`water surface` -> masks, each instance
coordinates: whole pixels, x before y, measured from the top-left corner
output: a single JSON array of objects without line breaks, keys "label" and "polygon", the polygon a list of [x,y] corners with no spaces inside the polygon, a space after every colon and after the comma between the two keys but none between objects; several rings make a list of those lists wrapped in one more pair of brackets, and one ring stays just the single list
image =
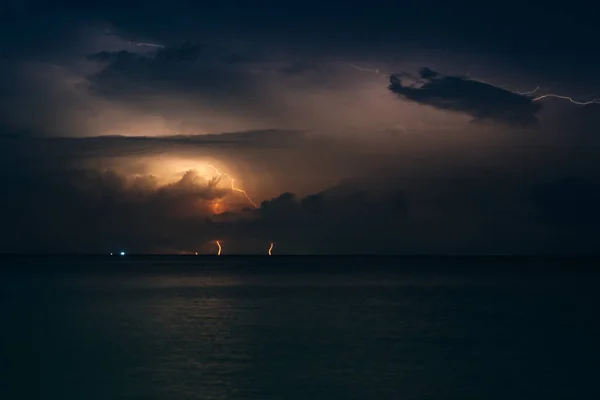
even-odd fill
[{"label": "water surface", "polygon": [[600,363],[597,318],[599,277],[591,263],[578,260],[344,258],[128,257],[66,257],[4,258],[0,284],[2,382],[0,397],[8,399],[448,399],[533,399],[600,398],[595,380]]}]

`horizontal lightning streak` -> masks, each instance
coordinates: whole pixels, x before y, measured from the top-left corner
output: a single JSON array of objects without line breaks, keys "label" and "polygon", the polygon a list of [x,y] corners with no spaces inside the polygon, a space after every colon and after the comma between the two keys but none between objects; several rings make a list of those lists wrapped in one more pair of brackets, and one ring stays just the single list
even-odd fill
[{"label": "horizontal lightning streak", "polygon": [[[577,105],[581,105],[600,104],[600,98],[596,98],[585,102],[576,100],[575,101],[572,97],[551,93],[543,95],[531,99],[531,101],[539,101],[548,98],[555,98],[565,100]],[[383,73],[378,69],[373,69],[363,68],[353,64],[350,64],[351,67],[360,71],[378,74]],[[530,91],[526,92],[515,91],[504,89],[516,94],[523,96],[528,96],[533,94],[539,91],[541,87],[537,86],[536,88]],[[481,80],[475,80],[489,85],[499,87]],[[465,76],[469,76],[468,72]]]},{"label": "horizontal lightning streak", "polygon": [[538,91],[540,88],[538,85],[536,88],[530,91],[526,92],[514,91],[514,93],[521,95],[530,95]]},{"label": "horizontal lightning streak", "polygon": [[579,105],[600,104],[600,99],[593,99],[589,101],[585,102],[577,101],[568,96],[566,96],[555,94],[549,93],[551,94],[546,94],[532,99],[532,101],[538,101],[547,98],[556,98],[560,99],[567,100],[574,104]]},{"label": "horizontal lightning streak", "polygon": [[353,64],[348,64],[352,67],[360,71],[373,73],[378,74],[382,72],[378,69],[369,69],[360,67]]},{"label": "horizontal lightning streak", "polygon": [[130,41],[127,43],[132,44],[138,46],[142,46],[160,48],[165,48],[165,46],[163,45],[150,43],[142,42],[134,42]]}]

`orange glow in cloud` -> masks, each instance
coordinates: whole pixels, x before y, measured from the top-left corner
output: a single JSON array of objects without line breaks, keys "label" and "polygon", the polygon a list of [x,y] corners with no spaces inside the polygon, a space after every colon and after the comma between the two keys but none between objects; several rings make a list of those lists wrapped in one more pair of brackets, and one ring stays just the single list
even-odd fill
[{"label": "orange glow in cloud", "polygon": [[220,176],[224,176],[230,180],[231,189],[242,194],[254,208],[258,208],[258,207],[251,197],[247,194],[247,192],[242,189],[235,186],[235,179],[231,177],[231,176],[227,174],[222,172],[212,164],[209,164],[208,167],[214,169],[215,172]]},{"label": "orange glow in cloud", "polygon": [[220,256],[222,251],[222,247],[219,241],[217,239],[216,243],[218,247],[218,250],[217,255]]},{"label": "orange glow in cloud", "polygon": [[[257,203],[251,198],[247,192],[236,184],[236,179],[229,174],[223,171],[221,166],[218,167],[214,164],[208,163],[209,159],[199,159],[168,157],[162,157],[157,160],[149,160],[150,167],[147,172],[157,177],[159,184],[164,185],[178,181],[184,173],[191,171],[195,171],[199,177],[206,179],[206,181],[213,181],[215,177],[228,179],[223,184],[228,186],[231,190],[242,195],[249,204],[258,209]],[[220,214],[226,211],[227,206],[223,199],[215,199],[210,205],[211,211],[215,214]]]},{"label": "orange glow in cloud", "polygon": [[268,255],[270,256],[272,255],[272,251],[274,247],[274,243],[272,242],[271,241],[270,246],[268,250]]},{"label": "orange glow in cloud", "polygon": [[211,210],[213,214],[220,214],[226,211],[225,206],[222,201],[221,199],[217,199],[213,201],[211,205]]}]

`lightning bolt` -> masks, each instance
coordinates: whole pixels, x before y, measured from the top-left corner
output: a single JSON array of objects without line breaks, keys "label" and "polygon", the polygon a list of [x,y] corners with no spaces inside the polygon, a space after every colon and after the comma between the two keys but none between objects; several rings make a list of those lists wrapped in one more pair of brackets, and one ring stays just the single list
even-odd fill
[{"label": "lightning bolt", "polygon": [[247,192],[242,189],[235,186],[235,179],[231,177],[231,176],[227,174],[222,172],[212,164],[209,164],[208,167],[212,168],[219,176],[219,177],[223,176],[227,177],[230,181],[231,189],[242,194],[254,208],[258,208],[258,206],[257,205],[247,193]]},{"label": "lightning bolt", "polygon": [[270,256],[272,255],[272,251],[274,247],[274,243],[272,242],[271,241],[270,246],[268,250],[268,255]]},{"label": "lightning bolt", "polygon": [[536,88],[530,91],[526,92],[514,91],[514,93],[521,95],[530,95],[537,92],[540,88],[538,85]]},{"label": "lightning bolt", "polygon": [[[600,104],[600,98],[596,98],[585,102],[576,100],[569,96],[562,95],[551,93],[543,95],[531,99],[531,101],[539,101],[548,98],[555,98],[568,101],[574,104],[583,106],[593,104]],[[373,69],[363,68],[358,66],[354,64],[350,64],[351,67],[360,71],[379,74],[383,73],[378,69]],[[537,92],[540,88],[538,85],[536,88],[530,91],[526,92],[515,91],[507,89],[504,89],[513,93],[524,96],[529,96]],[[486,82],[485,81],[473,79],[473,80],[488,84],[488,85],[497,86]],[[465,76],[466,77],[470,76],[468,72]],[[384,73],[388,76],[390,74]]]},{"label": "lightning bolt", "polygon": [[217,255],[220,256],[222,251],[222,247],[219,241],[217,239],[216,243],[218,247]]},{"label": "lightning bolt", "polygon": [[579,105],[600,104],[600,99],[593,99],[589,101],[585,102],[578,101],[568,96],[566,96],[550,93],[551,94],[546,94],[532,99],[532,101],[538,101],[547,98],[556,98],[560,99],[567,100],[574,104]]},{"label": "lightning bolt", "polygon": [[[579,105],[600,104],[600,99],[596,98],[585,102],[574,100],[572,97],[551,93],[532,98],[531,101],[539,101],[548,98],[556,98],[569,101],[573,104]],[[513,90],[502,88],[516,94],[524,96],[530,96],[539,91],[541,87],[537,86],[532,91],[522,92],[517,90]],[[500,87],[498,86],[481,80],[477,80],[490,85]]]},{"label": "lightning bolt", "polygon": [[138,46],[142,46],[160,48],[165,48],[165,46],[163,45],[150,43],[142,42],[134,42],[130,41],[127,43],[132,44]]},{"label": "lightning bolt", "polygon": [[353,68],[363,72],[367,72],[377,74],[381,74],[390,75],[388,74],[383,72],[378,69],[373,69],[363,68],[358,66],[354,64],[348,64]]}]

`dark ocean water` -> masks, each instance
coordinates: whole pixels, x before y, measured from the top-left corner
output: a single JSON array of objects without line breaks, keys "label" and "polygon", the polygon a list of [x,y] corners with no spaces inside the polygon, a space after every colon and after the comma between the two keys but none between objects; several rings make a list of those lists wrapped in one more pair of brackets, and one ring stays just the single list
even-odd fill
[{"label": "dark ocean water", "polygon": [[341,258],[127,257],[2,258],[0,277],[1,399],[390,399],[600,399],[597,377],[600,367],[599,323],[600,277],[593,262],[580,260]]}]

